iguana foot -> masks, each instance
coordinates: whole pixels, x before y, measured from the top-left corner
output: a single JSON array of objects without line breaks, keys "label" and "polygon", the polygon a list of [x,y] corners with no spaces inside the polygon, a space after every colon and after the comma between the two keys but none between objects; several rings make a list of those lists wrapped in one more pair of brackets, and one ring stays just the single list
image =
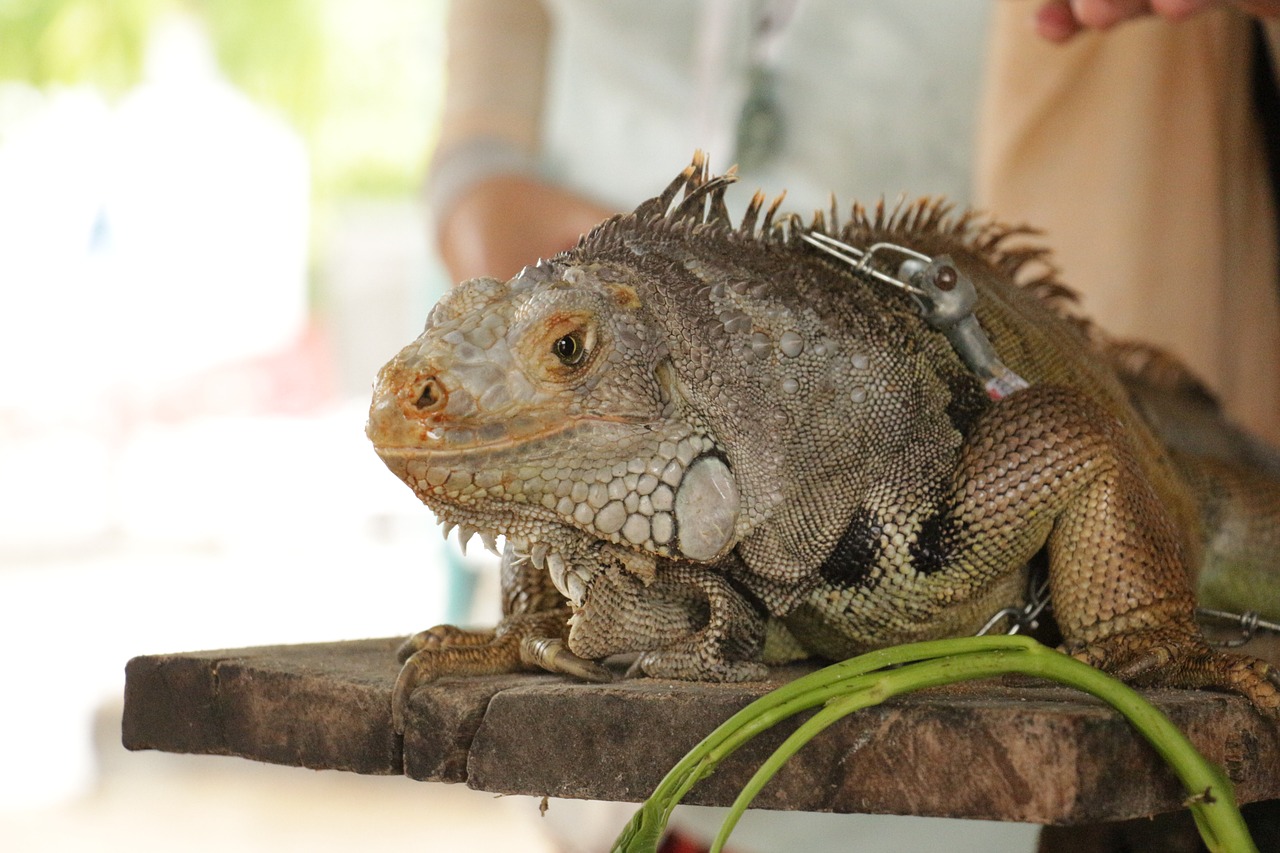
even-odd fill
[{"label": "iguana foot", "polygon": [[398,649],[397,655],[403,664],[392,692],[392,726],[396,734],[404,734],[409,699],[418,687],[444,676],[490,675],[543,669],[553,672],[568,674],[590,681],[610,681],[613,675],[601,665],[573,654],[565,648],[563,634],[569,615],[567,610],[554,610],[505,617],[497,629],[489,631],[469,631],[449,625],[437,626],[409,637]]},{"label": "iguana foot", "polygon": [[1069,645],[1067,651],[1080,660],[1105,671],[1135,686],[1216,689],[1242,694],[1261,712],[1275,716],[1280,715],[1280,670],[1265,661],[1246,655],[1215,650],[1196,634],[1176,627],[1141,629],[1100,638],[1083,645]]}]

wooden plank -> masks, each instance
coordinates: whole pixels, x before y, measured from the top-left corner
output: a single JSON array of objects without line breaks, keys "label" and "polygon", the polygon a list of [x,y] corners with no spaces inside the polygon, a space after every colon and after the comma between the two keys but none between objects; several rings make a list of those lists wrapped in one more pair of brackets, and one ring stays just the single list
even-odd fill
[{"label": "wooden plank", "polygon": [[382,775],[402,773],[402,753],[399,740],[391,731],[388,678],[395,678],[394,639],[342,643],[268,647],[137,657],[127,663],[122,738],[126,748],[238,756],[270,763]]},{"label": "wooden plank", "polygon": [[[1091,823],[1177,809],[1184,798],[1176,781],[1151,748],[1106,706],[1059,687],[989,686],[939,689],[893,701],[853,716],[828,730],[793,759],[755,801],[760,808],[943,816],[1044,823]],[[761,691],[715,685],[679,685],[640,682],[617,685],[557,685],[513,689],[495,695],[472,744],[468,783],[485,791],[642,800],[674,762],[704,733]],[[1230,767],[1242,801],[1280,797],[1280,778],[1274,757],[1280,744],[1275,725],[1258,718],[1240,698],[1184,691],[1156,691],[1151,696],[1211,758]],[[710,779],[694,788],[685,801],[708,805],[727,805],[756,766],[793,726],[785,726],[753,743]]]},{"label": "wooden plank", "polygon": [[[692,684],[643,678],[598,686],[540,674],[445,680],[416,691],[404,740],[390,732],[389,700],[397,669],[393,639],[139,657],[128,664],[122,739],[128,748],[233,755],[275,763],[454,782],[492,792],[635,801],[643,799],[671,765],[715,725],[774,685]],[[1140,737],[1104,705],[1066,689],[1023,682],[958,686],[897,699],[839,722],[795,757],[755,804],[766,808],[929,815],[1064,824],[1119,820],[1177,809],[1184,798],[1174,778]],[[1150,695],[1209,757],[1227,767],[1242,802],[1280,798],[1280,726],[1259,716],[1240,698],[1207,692],[1153,691]],[[688,802],[725,806],[757,765],[792,727],[782,727],[759,738],[691,793]],[[802,670],[779,670],[778,684]]]}]

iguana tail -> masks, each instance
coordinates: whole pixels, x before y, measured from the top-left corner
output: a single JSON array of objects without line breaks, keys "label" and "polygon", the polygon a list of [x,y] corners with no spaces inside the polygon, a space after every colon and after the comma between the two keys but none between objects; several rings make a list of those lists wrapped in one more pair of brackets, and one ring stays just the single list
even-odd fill
[{"label": "iguana tail", "polygon": [[1262,472],[1204,457],[1175,452],[1174,461],[1191,486],[1201,511],[1204,534],[1204,558],[1198,583],[1201,605],[1238,613],[1257,611],[1265,620],[1280,621],[1280,480]]},{"label": "iguana tail", "polygon": [[1269,620],[1280,620],[1280,451],[1235,425],[1224,416],[1214,395],[1185,366],[1164,352],[1142,344],[1112,342],[1104,346],[1105,354],[1112,360],[1136,408],[1170,450],[1172,459],[1194,494],[1202,518],[1204,559],[1198,582],[1200,601],[1205,606],[1235,612],[1256,611]]}]

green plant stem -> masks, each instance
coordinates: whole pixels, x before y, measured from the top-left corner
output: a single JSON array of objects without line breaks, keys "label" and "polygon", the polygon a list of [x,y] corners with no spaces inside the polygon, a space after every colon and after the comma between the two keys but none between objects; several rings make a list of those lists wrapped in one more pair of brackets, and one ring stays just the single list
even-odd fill
[{"label": "green plant stem", "polygon": [[[718,764],[757,734],[796,714],[817,706],[840,693],[844,682],[873,671],[948,653],[947,641],[930,641],[874,651],[830,666],[794,680],[766,694],[729,718],[687,753],[663,779],[633,817],[615,843],[614,851],[655,851],[673,809],[694,784],[712,773]],[[978,637],[965,639],[979,649],[1001,648],[1001,638]]]},{"label": "green plant stem", "polygon": [[[799,712],[827,702],[826,706],[792,734],[753,776],[733,806],[713,849],[719,849],[752,799],[788,758],[828,725],[856,710],[882,702],[886,698],[926,687],[1011,673],[1043,677],[1084,690],[1106,701],[1139,729],[1176,773],[1191,796],[1191,810],[1209,850],[1225,853],[1257,853],[1235,804],[1231,786],[1220,770],[1204,759],[1162,713],[1133,690],[1097,670],[1024,637],[997,636],[933,641],[880,650],[812,673],[771,692],[734,715],[689,752],[664,779],[621,834],[613,849],[638,852],[654,850],[673,808],[694,783],[713,772],[718,763],[759,732]],[[893,665],[903,665],[900,669],[880,671]]]}]

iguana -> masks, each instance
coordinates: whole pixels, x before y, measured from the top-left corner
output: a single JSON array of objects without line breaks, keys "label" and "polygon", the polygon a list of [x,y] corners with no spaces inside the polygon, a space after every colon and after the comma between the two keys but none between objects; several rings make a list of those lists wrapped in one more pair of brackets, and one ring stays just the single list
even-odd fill
[{"label": "iguana", "polygon": [[[604,657],[632,652],[635,672],[674,679],[732,681],[762,679],[770,662],[807,655],[836,659],[899,642],[973,633],[998,609],[1025,599],[1030,562],[1045,561],[1052,607],[1068,653],[1136,684],[1219,688],[1243,693],[1263,712],[1280,713],[1280,674],[1262,660],[1210,648],[1193,619],[1196,574],[1229,594],[1220,603],[1280,616],[1280,472],[1270,451],[1226,425],[1185,371],[1150,349],[1117,347],[1066,309],[1070,294],[1048,272],[1020,285],[1045,252],[1015,245],[1021,233],[934,200],[868,210],[855,205],[847,222],[819,212],[809,225],[756,195],[736,225],[723,200],[733,173],[712,177],[701,155],[660,195],[602,223],[569,251],[532,265],[507,282],[483,277],[460,283],[431,310],[424,333],[380,370],[366,431],[381,458],[463,541],[478,532],[491,549],[502,534],[503,617],[495,632],[440,626],[406,640],[393,702],[397,729],[413,688],[442,674],[499,672],[533,667],[607,680]],[[999,358],[1028,385],[996,401],[945,335],[926,324],[913,296],[876,279],[897,273],[892,253],[856,268],[813,248],[804,237],[825,234],[861,248],[889,242],[931,258],[944,257],[978,289],[976,316]],[[1163,399],[1187,391],[1219,443],[1217,460],[1170,447],[1152,431]],[[1252,577],[1231,601],[1230,575]]]}]

